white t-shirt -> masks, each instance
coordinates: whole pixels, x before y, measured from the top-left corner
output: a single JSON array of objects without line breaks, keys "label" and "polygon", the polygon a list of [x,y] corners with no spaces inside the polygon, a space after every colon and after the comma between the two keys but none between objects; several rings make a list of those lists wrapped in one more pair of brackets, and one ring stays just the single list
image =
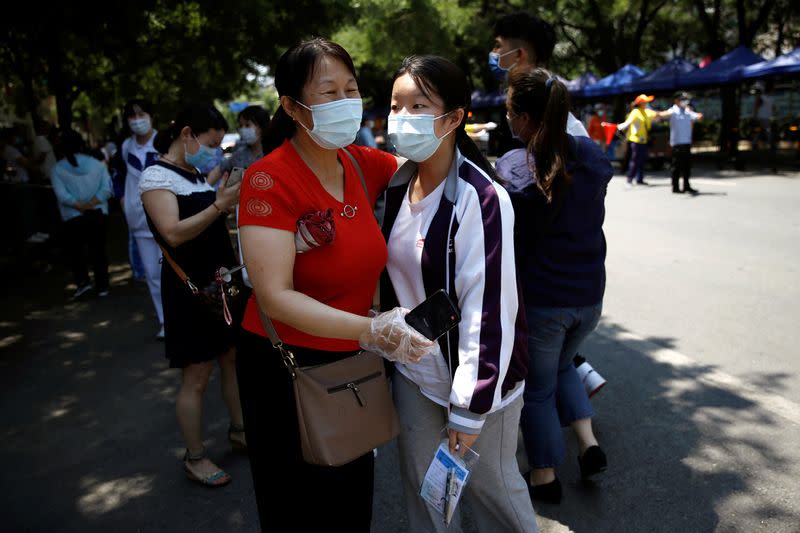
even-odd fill
[{"label": "white t-shirt", "polygon": [[[410,309],[426,299],[421,266],[424,237],[439,207],[446,179],[436,189],[419,202],[411,203],[407,193],[401,205],[388,242],[388,257],[387,268],[400,306]],[[446,407],[447,403],[443,400],[450,396],[451,380],[447,365],[437,344],[436,352],[428,354],[419,362],[412,365],[396,365],[397,370],[420,386],[421,392],[431,400]],[[456,359],[459,354],[452,354]],[[409,186],[409,193],[413,186]]]},{"label": "white t-shirt", "polygon": [[21,153],[14,146],[7,144],[4,149],[2,156],[9,165],[15,169],[15,181],[25,183],[29,182],[29,177],[25,168],[19,164],[17,162],[19,158],[23,157]]},{"label": "white t-shirt", "polygon": [[588,133],[585,127],[572,113],[568,113],[568,116],[566,132],[574,137],[577,136],[589,137]]},{"label": "white t-shirt", "polygon": [[122,149],[122,155],[127,167],[123,205],[123,210],[130,230],[136,236],[148,237],[152,236],[147,223],[140,195],[139,186],[141,173],[158,159],[158,154],[152,145],[157,132],[153,129],[153,134],[145,144],[141,145],[136,142],[135,136],[130,137],[123,142]]},{"label": "white t-shirt", "polygon": [[40,166],[42,174],[48,179],[50,179],[53,166],[57,163],[53,148],[48,139],[42,135],[37,135],[34,139],[32,147],[34,158],[38,158],[41,154],[45,154],[45,157]]}]

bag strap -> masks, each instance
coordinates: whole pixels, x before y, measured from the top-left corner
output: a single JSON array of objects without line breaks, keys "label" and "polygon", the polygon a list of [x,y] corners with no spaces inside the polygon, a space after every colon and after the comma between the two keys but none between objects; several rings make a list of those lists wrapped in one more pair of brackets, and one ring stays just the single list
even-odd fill
[{"label": "bag strap", "polygon": [[[275,328],[273,323],[256,299],[259,315],[262,325],[270,340],[274,348],[280,352],[286,367],[292,378],[296,379],[296,371],[298,365],[292,352],[285,348]],[[353,165],[358,175],[368,200],[369,195],[362,169],[353,155],[346,147],[343,150]]]},{"label": "bag strap", "polygon": [[260,318],[265,331],[267,333],[274,348],[280,352],[284,363],[292,379],[296,379],[296,372],[298,365],[292,352],[286,349],[281,341],[277,332],[274,327],[274,325],[269,317],[258,303],[256,297],[256,301]]},{"label": "bag strap", "polygon": [[166,249],[159,242],[158,245],[162,252],[163,256],[174,271],[178,276],[182,282],[186,284],[193,294],[198,294],[198,289],[191,281],[185,272],[174,260],[170,255]]},{"label": "bag strap", "polygon": [[369,201],[369,194],[364,175],[362,170],[360,166],[355,158],[351,152],[346,148],[343,149],[346,154],[355,168],[358,175],[367,198]]}]

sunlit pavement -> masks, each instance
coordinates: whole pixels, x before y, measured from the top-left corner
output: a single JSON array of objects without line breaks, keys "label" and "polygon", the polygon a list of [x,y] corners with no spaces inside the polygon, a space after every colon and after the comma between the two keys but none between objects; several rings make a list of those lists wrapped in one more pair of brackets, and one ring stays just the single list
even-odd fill
[{"label": "sunlit pavement", "polygon": [[[798,321],[800,243],[800,175],[784,168],[778,176],[699,168],[693,185],[704,194],[694,197],[671,194],[666,172],[650,173],[651,187],[625,189],[624,178],[614,177],[607,199],[608,281],[603,323],[582,351],[609,383],[594,399],[596,432],[609,457],[609,471],[594,483],[580,483],[571,433],[567,461],[558,471],[566,492],[562,505],[536,505],[542,532],[749,531],[796,532],[800,523],[800,451],[800,360],[794,339]],[[215,491],[190,483],[180,469],[181,442],[173,411],[178,372],[168,369],[145,285],[131,280],[124,261],[125,232],[117,216],[112,226],[112,293],[105,299],[92,295],[70,304],[69,278],[60,266],[47,268],[48,253],[31,253],[38,260],[30,270],[7,277],[0,319],[0,393],[2,480],[4,531],[258,531],[247,457],[231,453],[226,438],[227,421],[216,376],[207,393],[206,441],[211,457],[234,477],[232,484]],[[374,532],[406,531],[394,447],[381,449],[377,463]]]}]

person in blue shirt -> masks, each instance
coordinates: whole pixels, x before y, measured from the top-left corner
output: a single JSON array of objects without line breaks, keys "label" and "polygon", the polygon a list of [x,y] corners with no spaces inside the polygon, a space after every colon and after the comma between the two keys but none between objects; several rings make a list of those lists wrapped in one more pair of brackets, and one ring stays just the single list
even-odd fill
[{"label": "person in blue shirt", "polygon": [[51,176],[53,187],[64,224],[68,255],[77,288],[73,296],[74,300],[92,289],[87,266],[86,248],[88,248],[94,275],[94,285],[98,295],[103,296],[108,295],[109,285],[108,263],[106,251],[106,233],[108,209],[108,199],[112,196],[111,180],[106,167],[102,162],[86,154],[86,146],[80,135],[72,130],[65,130],[61,136],[61,151],[66,155],[53,168]]},{"label": "person in blue shirt", "polygon": [[357,133],[354,144],[373,148],[377,148],[377,144],[371,128],[374,126],[374,121],[369,119],[364,118],[361,122],[361,125]]},{"label": "person in blue shirt", "polygon": [[580,453],[578,460],[582,477],[588,477],[606,469],[606,458],[593,433],[591,421],[592,408],[573,361],[583,341],[599,322],[605,285],[606,241],[602,230],[605,194],[614,170],[600,149],[589,137],[569,135],[566,131],[569,108],[569,95],[565,85],[543,68],[511,72],[506,103],[507,117],[511,132],[527,146],[527,175],[513,176],[511,198],[515,208],[515,238],[517,269],[521,284],[528,326],[529,373],[526,379],[521,425],[531,471],[527,476],[531,498],[554,503],[561,502],[562,489],[554,470],[564,459],[566,451],[561,426],[571,426],[577,436]]}]

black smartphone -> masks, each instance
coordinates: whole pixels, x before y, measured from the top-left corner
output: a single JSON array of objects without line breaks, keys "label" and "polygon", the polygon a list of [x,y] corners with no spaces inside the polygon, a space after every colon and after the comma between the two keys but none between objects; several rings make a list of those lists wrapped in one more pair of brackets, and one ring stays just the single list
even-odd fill
[{"label": "black smartphone", "polygon": [[241,181],[244,173],[244,169],[240,167],[233,167],[228,177],[226,186],[229,187],[233,186]]},{"label": "black smartphone", "polygon": [[460,323],[460,311],[444,289],[440,289],[408,313],[405,317],[406,322],[428,339],[433,340],[437,339]]}]

